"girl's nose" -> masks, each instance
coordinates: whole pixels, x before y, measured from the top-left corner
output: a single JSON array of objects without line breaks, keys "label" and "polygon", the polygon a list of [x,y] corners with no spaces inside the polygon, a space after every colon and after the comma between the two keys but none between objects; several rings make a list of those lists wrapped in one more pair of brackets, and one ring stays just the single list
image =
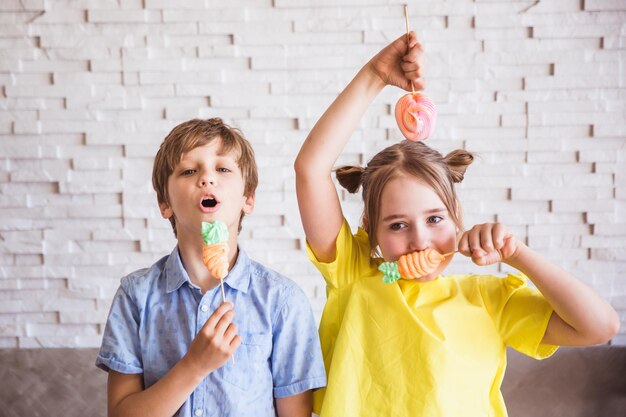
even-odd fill
[{"label": "girl's nose", "polygon": [[430,238],[427,231],[419,228],[415,228],[412,234],[409,248],[411,252],[416,251],[422,251],[430,247]]}]

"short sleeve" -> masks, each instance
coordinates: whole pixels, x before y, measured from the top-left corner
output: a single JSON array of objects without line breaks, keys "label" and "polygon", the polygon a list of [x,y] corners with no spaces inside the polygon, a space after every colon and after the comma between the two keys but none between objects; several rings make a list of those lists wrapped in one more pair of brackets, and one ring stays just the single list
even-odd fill
[{"label": "short sleeve", "polygon": [[106,325],[100,350],[96,360],[96,366],[106,371],[113,370],[121,373],[132,374],[138,374],[143,373],[143,369],[139,341],[139,314],[135,303],[121,285],[115,294]]},{"label": "short sleeve", "polygon": [[334,261],[329,263],[320,262],[315,255],[307,242],[306,248],[308,257],[320,272],[330,288],[341,288],[351,284],[357,279],[365,274],[367,270],[371,270],[371,252],[367,234],[365,231],[359,228],[357,234],[353,235],[345,218],[336,240],[336,255]]},{"label": "short sleeve", "polygon": [[538,290],[528,287],[525,276],[509,274],[506,278],[489,277],[483,281],[483,298],[488,309],[504,342],[509,346],[528,356],[538,359],[543,359],[549,357],[557,350],[558,346],[543,344],[541,342],[544,336],[553,311],[552,307]]},{"label": "short sleeve", "polygon": [[326,377],[317,330],[310,304],[302,290],[294,285],[290,293],[285,295],[286,301],[277,313],[273,326],[273,348],[271,356],[271,364],[274,388],[274,397],[279,398],[290,396],[309,390],[326,386]]}]

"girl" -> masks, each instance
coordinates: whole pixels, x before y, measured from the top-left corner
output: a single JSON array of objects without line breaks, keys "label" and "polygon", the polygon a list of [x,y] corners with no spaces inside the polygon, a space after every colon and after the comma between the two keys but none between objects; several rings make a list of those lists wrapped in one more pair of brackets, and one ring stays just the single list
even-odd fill
[{"label": "girl", "polygon": [[[337,170],[337,181],[352,193],[363,187],[364,210],[361,228],[353,235],[343,215],[331,176],[332,167],[365,110],[386,84],[409,90],[412,81],[417,89],[424,89],[421,74],[422,47],[411,32],[408,43],[403,35],[372,58],[320,118],[302,147],[295,163],[298,201],[311,259],[327,282],[327,301],[319,328],[328,380],[327,389],[316,392],[314,410],[322,416],[507,416],[500,389],[505,368],[507,345],[538,359],[550,356],[561,345],[586,345],[604,343],[617,333],[619,323],[616,311],[593,290],[527,247],[502,224],[481,224],[465,232],[453,183],[461,181],[474,156],[460,149],[443,156],[422,143],[404,141],[380,151],[365,167],[345,167]],[[396,261],[402,255],[431,248],[447,256],[433,272],[416,280],[403,279],[386,285],[378,268],[382,261]],[[480,266],[502,261],[523,273],[502,278],[486,275],[442,275],[456,250]],[[539,291],[526,286],[527,276]]]}]

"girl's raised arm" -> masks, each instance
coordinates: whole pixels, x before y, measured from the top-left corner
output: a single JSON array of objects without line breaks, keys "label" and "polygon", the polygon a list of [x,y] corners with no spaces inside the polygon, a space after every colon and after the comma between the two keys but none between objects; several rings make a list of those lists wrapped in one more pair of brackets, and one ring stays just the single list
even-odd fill
[{"label": "girl's raised arm", "polygon": [[334,260],[336,251],[335,242],[343,221],[343,216],[339,200],[331,176],[333,166],[365,111],[386,84],[396,85],[408,91],[412,80],[417,90],[423,88],[422,82],[419,76],[422,49],[416,38],[415,34],[411,31],[407,48],[407,39],[404,35],[394,41],[382,50],[365,65],[320,118],[306,139],[295,161],[296,181],[296,189],[300,213],[308,243],[319,261],[330,262]]}]

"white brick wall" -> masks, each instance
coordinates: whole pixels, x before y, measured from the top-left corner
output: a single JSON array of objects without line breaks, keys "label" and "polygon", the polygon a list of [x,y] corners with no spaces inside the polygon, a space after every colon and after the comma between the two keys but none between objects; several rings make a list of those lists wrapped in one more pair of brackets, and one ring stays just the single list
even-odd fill
[{"label": "white brick wall", "polygon": [[[303,237],[294,194],[293,158],[316,119],[372,53],[404,31],[403,2],[374,0],[251,0],[232,3],[209,0],[2,0],[0,8],[0,347],[98,346],[112,295],[123,274],[151,264],[175,244],[168,223],[160,218],[150,182],[152,158],[161,140],[175,124],[191,118],[220,116],[243,129],[257,151],[261,182],[255,215],[246,218],[241,241],[253,257],[294,278],[308,294],[318,317],[326,297],[322,281],[303,253]],[[410,24],[424,41],[428,56],[428,94],[439,104],[438,130],[428,143],[444,152],[460,146],[482,154],[471,168],[461,189],[467,223],[503,220],[525,240],[593,286],[626,316],[626,3],[620,0],[484,1],[429,0],[412,4]],[[368,112],[339,162],[348,164],[366,160],[381,148],[400,139],[391,110],[402,92],[388,88]],[[357,197],[345,196],[345,211],[354,225],[361,209]],[[466,259],[456,259],[450,270],[457,272],[476,270]],[[626,344],[626,320],[613,343]]]}]

